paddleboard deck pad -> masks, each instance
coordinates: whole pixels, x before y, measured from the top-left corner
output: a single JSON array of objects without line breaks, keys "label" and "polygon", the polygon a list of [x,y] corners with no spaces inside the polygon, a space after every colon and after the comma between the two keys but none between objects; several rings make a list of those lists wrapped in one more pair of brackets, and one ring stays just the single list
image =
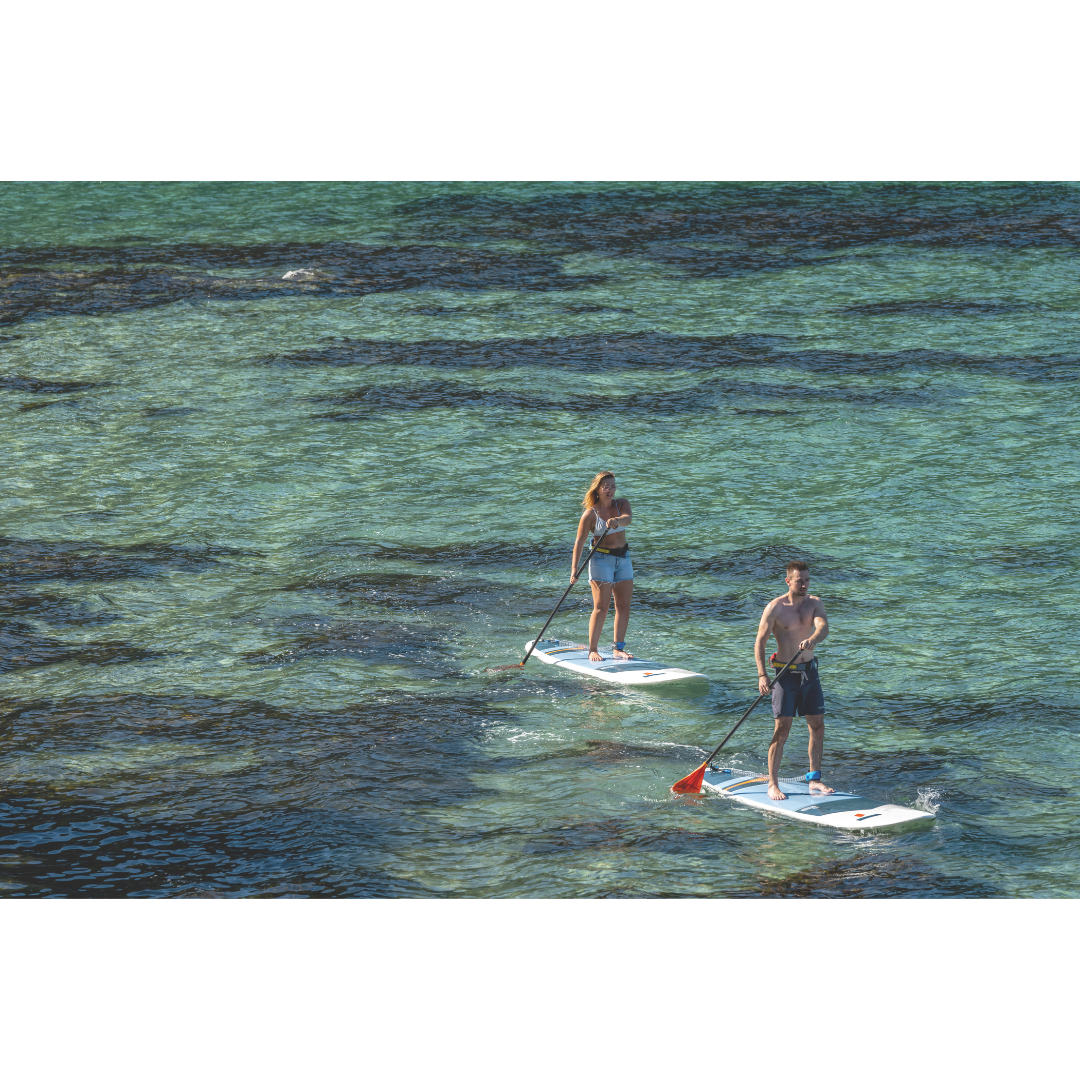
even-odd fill
[{"label": "paddleboard deck pad", "polygon": [[780,778],[779,787],[788,797],[784,800],[774,801],[768,796],[768,780],[766,776],[738,770],[709,768],[705,771],[703,787],[752,808],[795,820],[847,830],[867,830],[934,818],[933,814],[896,804],[882,803],[850,793],[837,791],[829,795],[810,792],[808,781]]},{"label": "paddleboard deck pad", "polygon": [[[537,643],[532,655],[542,661],[580,674],[623,685],[643,687],[680,682],[690,685],[692,681],[699,681],[703,688],[707,688],[708,681],[705,675],[658,661],[635,658],[631,660],[614,659],[611,647],[597,650],[604,659],[599,662],[589,660],[589,646],[565,641],[544,639]],[[526,644],[526,651],[534,645],[531,641]]]}]

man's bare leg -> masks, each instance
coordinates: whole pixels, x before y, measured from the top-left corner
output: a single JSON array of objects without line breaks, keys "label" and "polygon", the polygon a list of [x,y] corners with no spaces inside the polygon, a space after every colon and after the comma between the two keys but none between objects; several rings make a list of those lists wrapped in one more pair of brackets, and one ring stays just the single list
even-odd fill
[{"label": "man's bare leg", "polygon": [[[809,733],[809,743],[808,752],[811,772],[819,772],[823,750],[824,734],[824,727],[823,714],[806,716]],[[820,781],[810,781],[809,785],[810,791],[825,794],[831,793],[835,790]]]},{"label": "man's bare leg", "polygon": [[592,581],[590,583],[592,589],[594,606],[590,618],[589,657],[590,661],[599,661],[603,659],[598,650],[599,637],[608,612],[612,595],[612,584]]},{"label": "man's bare leg", "polygon": [[[625,641],[625,637],[630,615],[630,609],[633,590],[633,580],[620,581],[614,585],[615,616],[614,635],[614,642]],[[613,657],[621,659],[632,659],[632,654],[622,650],[613,650]]]},{"label": "man's bare leg", "polygon": [[775,719],[774,733],[768,749],[768,793],[770,798],[778,801],[788,798],[779,788],[778,773],[784,746],[789,733],[793,717],[780,716]]}]

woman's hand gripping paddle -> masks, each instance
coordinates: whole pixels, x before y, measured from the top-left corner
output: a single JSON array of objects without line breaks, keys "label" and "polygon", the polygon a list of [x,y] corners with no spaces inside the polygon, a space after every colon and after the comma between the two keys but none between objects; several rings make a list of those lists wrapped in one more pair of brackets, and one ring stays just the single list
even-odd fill
[{"label": "woman's hand gripping paddle", "polygon": [[539,633],[533,640],[531,645],[520,663],[487,668],[486,672],[492,672],[510,670],[516,670],[524,667],[536,645],[543,637],[544,633],[550,624],[578,578],[589,562],[609,530],[610,526],[606,524],[604,529],[594,542],[587,555],[573,576],[570,584],[565,591]]},{"label": "woman's hand gripping paddle", "polygon": [[767,687],[749,707],[721,743],[698,768],[672,786],[671,791],[675,793],[700,793],[706,768],[732,736],[749,714],[772,689],[775,684],[791,665],[795,663],[804,650],[800,649],[774,677]]}]

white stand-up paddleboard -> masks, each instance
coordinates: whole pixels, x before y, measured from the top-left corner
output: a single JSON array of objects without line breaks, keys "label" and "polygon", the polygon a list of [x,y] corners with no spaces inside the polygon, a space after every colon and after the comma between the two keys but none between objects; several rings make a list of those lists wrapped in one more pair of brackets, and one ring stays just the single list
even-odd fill
[{"label": "white stand-up paddleboard", "polygon": [[[688,687],[697,684],[703,690],[708,688],[708,678],[702,674],[656,661],[635,658],[631,660],[614,659],[611,647],[597,650],[605,660],[598,662],[589,660],[589,646],[564,641],[544,639],[537,643],[532,655],[545,663],[555,665],[580,674],[597,678],[609,682],[638,687],[684,682]],[[526,644],[526,651],[534,645],[531,641]]]},{"label": "white stand-up paddleboard", "polygon": [[837,791],[832,794],[810,793],[808,782],[786,778],[780,778],[779,788],[788,796],[786,800],[774,801],[768,795],[768,780],[766,776],[737,770],[710,768],[705,771],[703,786],[746,806],[791,819],[848,830],[867,830],[933,818],[930,813],[894,804],[882,803],[850,793]]}]

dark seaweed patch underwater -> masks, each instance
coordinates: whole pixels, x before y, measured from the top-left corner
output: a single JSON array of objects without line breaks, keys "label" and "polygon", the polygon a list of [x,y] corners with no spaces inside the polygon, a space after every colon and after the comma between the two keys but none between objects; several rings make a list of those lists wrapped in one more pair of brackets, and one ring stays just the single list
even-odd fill
[{"label": "dark seaweed patch underwater", "polygon": [[[696,184],[47,184],[0,187],[0,347],[0,406],[6,421],[0,564],[0,896],[727,897],[1075,897],[1077,679],[1064,642],[1075,610],[1078,257],[1080,189],[1070,184]],[[932,811],[929,828],[867,837],[774,819],[714,797],[674,798],[669,787],[713,748],[757,692],[752,647],[761,607],[783,589],[783,566],[802,557],[832,622],[820,659],[827,706],[826,777],[839,788]],[[670,698],[585,680],[533,661],[518,673],[487,670],[518,661],[566,586],[581,492],[599,468],[612,468],[633,508],[634,607],[627,641],[638,656],[676,662],[709,676],[707,695]],[[730,768],[762,769],[772,723],[760,707],[721,755]],[[583,641],[591,602],[579,583],[548,634]],[[793,733],[782,771],[802,770],[806,743]]]}]

